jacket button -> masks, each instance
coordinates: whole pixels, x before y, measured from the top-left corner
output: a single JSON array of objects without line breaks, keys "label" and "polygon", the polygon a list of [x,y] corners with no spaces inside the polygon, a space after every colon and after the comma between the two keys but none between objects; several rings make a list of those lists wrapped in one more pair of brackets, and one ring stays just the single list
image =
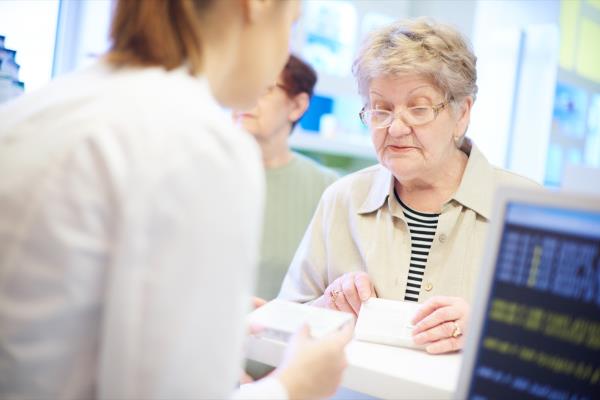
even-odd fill
[{"label": "jacket button", "polygon": [[430,291],[433,289],[433,284],[431,282],[427,282],[424,287],[425,290],[429,292]]},{"label": "jacket button", "polygon": [[447,235],[442,233],[442,234],[439,235],[439,240],[441,243],[445,243],[447,239]]}]

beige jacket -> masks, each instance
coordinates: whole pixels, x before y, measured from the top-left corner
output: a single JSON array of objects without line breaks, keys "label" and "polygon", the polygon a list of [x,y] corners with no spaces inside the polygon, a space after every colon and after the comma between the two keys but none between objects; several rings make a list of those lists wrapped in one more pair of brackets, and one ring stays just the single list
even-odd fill
[{"label": "beige jacket", "polygon": [[[411,241],[408,226],[399,203],[393,193],[394,179],[390,171],[381,165],[376,165],[357,172],[340,179],[325,191],[315,214],[296,253],[282,286],[279,298],[300,302],[308,302],[321,296],[329,284],[345,273],[355,271],[366,271],[369,275],[379,298],[402,300],[405,294],[411,251]],[[470,301],[477,279],[495,191],[500,186],[540,187],[535,182],[510,172],[492,166],[483,155],[468,139],[461,148],[469,157],[459,188],[451,199],[443,205],[436,232],[427,262],[419,299],[419,303],[435,295],[460,296]]]}]

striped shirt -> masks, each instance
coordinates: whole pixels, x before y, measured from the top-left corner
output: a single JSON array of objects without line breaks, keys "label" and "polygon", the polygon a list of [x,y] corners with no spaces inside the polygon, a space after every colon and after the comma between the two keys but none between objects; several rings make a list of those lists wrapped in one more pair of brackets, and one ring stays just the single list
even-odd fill
[{"label": "striped shirt", "polygon": [[410,208],[402,202],[396,193],[396,196],[401,206],[408,225],[411,236],[411,256],[404,300],[418,302],[422,282],[429,253],[434,237],[440,214],[423,213],[414,210]]}]

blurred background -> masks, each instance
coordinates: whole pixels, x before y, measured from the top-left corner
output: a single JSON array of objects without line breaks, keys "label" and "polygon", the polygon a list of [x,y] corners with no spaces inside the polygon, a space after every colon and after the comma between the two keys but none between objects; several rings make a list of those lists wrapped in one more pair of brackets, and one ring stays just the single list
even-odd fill
[{"label": "blurred background", "polygon": [[[345,174],[376,162],[368,131],[361,125],[358,115],[362,105],[351,70],[352,59],[364,35],[374,28],[400,18],[426,16],[454,25],[470,38],[478,58],[479,92],[468,133],[492,163],[527,176],[547,186],[556,187],[576,182],[600,188],[600,181],[587,182],[585,176],[600,176],[600,0],[303,0],[303,17],[296,23],[291,49],[314,66],[319,75],[316,93],[309,110],[290,139],[293,148]],[[111,0],[0,0],[0,103],[40,87],[55,77],[86,65],[108,48],[108,31],[112,4]]]}]

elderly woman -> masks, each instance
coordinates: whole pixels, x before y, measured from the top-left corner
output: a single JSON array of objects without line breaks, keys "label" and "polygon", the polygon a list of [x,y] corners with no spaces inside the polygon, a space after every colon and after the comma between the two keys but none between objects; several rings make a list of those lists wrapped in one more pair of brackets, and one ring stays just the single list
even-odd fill
[{"label": "elderly woman", "polygon": [[370,34],[360,51],[353,68],[365,105],[359,116],[370,129],[379,164],[347,176],[332,185],[324,194],[285,279],[279,297],[358,314],[362,302],[372,296],[424,303],[415,317],[414,342],[425,345],[429,353],[445,353],[463,348],[463,334],[468,328],[469,306],[478,272],[494,191],[501,185],[535,186],[534,182],[491,165],[473,143],[465,136],[477,90],[476,79],[476,58],[460,33],[448,26],[420,19],[394,23]]}]

